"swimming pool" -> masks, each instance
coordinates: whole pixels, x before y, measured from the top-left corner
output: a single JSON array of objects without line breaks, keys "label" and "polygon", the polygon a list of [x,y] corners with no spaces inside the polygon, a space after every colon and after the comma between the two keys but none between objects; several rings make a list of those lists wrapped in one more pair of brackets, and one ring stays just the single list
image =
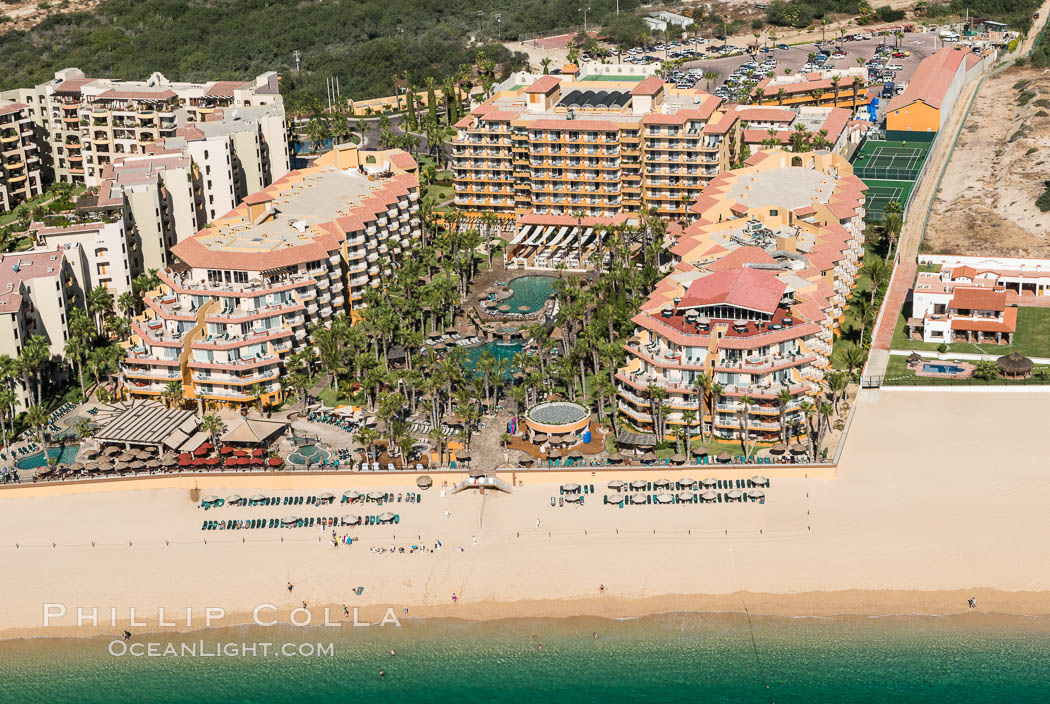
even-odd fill
[{"label": "swimming pool", "polygon": [[[79,451],[79,444],[71,444],[60,447],[49,448],[47,452],[48,456],[57,460],[58,463],[65,464],[70,464],[74,462]],[[38,468],[47,465],[43,452],[39,452],[20,459],[15,462],[15,467],[22,470]]]},{"label": "swimming pool", "polygon": [[468,370],[474,370],[482,354],[487,350],[498,360],[505,358],[508,362],[507,370],[504,375],[504,379],[510,379],[513,373],[512,362],[514,357],[522,348],[522,342],[513,342],[491,341],[481,345],[467,349],[467,357],[464,363],[464,368]]},{"label": "swimming pool", "polygon": [[952,375],[961,373],[966,370],[962,367],[954,364],[934,363],[923,363],[922,370],[923,372],[931,374],[939,374]]},{"label": "swimming pool", "polygon": [[502,301],[502,305],[509,306],[509,312],[520,313],[532,313],[541,309],[553,291],[554,277],[538,275],[526,275],[513,280],[507,283],[513,294],[510,298]]},{"label": "swimming pool", "polygon": [[292,464],[298,465],[317,464],[325,460],[331,459],[331,455],[328,451],[311,444],[302,446],[288,456],[288,461]]}]

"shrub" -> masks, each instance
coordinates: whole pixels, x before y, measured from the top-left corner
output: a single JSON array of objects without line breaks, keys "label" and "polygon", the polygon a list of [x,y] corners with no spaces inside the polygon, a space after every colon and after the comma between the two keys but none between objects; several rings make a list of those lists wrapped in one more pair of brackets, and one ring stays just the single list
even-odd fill
[{"label": "shrub", "polygon": [[948,348],[946,344],[945,343],[941,343],[937,348],[938,353],[939,353],[943,354],[947,352]]},{"label": "shrub", "polygon": [[1036,118],[1037,117],[1047,117],[1048,113],[1044,110],[1040,110],[1035,113]]},{"label": "shrub", "polygon": [[976,363],[973,373],[974,378],[982,380],[993,380],[999,377],[999,371],[998,366],[995,362],[987,360],[981,360]]},{"label": "shrub", "polygon": [[1034,105],[1045,108],[1050,108],[1050,100],[1045,98],[1041,98],[1034,101]]},{"label": "shrub", "polygon": [[1043,194],[1038,197],[1035,203],[1038,208],[1043,212],[1050,212],[1050,182],[1043,182],[1046,188]]},{"label": "shrub", "polygon": [[1030,83],[1030,79],[1021,79],[1014,83],[1011,89],[1018,91],[1026,87]]},{"label": "shrub", "polygon": [[1024,90],[1018,95],[1017,100],[1017,105],[1022,106],[1026,105],[1029,101],[1037,95],[1034,91]]}]

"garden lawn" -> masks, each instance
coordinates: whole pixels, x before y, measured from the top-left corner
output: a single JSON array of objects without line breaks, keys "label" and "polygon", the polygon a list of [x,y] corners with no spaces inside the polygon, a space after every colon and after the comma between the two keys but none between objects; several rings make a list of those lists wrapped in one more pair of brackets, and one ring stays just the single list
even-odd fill
[{"label": "garden lawn", "polygon": [[[1026,308],[1022,307],[1018,309],[1015,343],[1011,345],[978,345],[970,343],[948,343],[949,352],[978,354],[1003,355],[1016,352],[1028,357],[1050,357],[1050,308]],[[906,312],[910,312],[910,305],[906,303],[897,320],[891,345],[891,349],[936,351],[940,344],[907,339],[906,329],[907,319]]]},{"label": "garden lawn", "polygon": [[[913,370],[907,367],[907,357],[902,355],[890,355],[883,384],[888,386],[901,385],[941,386],[960,385],[1009,385],[1042,384],[1048,383],[1036,377],[1036,373],[1043,369],[1050,376],[1050,366],[1037,365],[1033,371],[1033,376],[1029,379],[1023,380],[999,378],[992,380],[983,380],[972,378],[960,380],[917,376]],[[935,360],[937,361],[965,361],[967,360]]]}]

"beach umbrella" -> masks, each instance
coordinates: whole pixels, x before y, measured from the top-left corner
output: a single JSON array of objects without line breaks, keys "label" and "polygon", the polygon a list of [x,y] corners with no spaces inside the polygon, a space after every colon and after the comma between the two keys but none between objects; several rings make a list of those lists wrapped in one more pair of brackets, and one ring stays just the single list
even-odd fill
[{"label": "beach umbrella", "polygon": [[583,453],[577,450],[572,452],[567,455],[571,459],[578,460],[583,459],[584,456]]},{"label": "beach umbrella", "polygon": [[697,480],[689,478],[682,478],[676,481],[677,486],[683,488],[696,486]]},{"label": "beach umbrella", "polygon": [[654,487],[665,487],[671,484],[670,480],[662,478],[653,482]]},{"label": "beach umbrella", "polygon": [[620,480],[613,480],[607,483],[608,489],[619,490],[624,486],[624,482]]},{"label": "beach umbrella", "polygon": [[572,493],[579,492],[581,488],[580,484],[574,483],[569,483],[561,486],[562,490],[567,493]]},{"label": "beach umbrella", "polygon": [[100,470],[100,465],[96,462],[88,462],[84,464],[84,470],[90,472],[96,472]]},{"label": "beach umbrella", "polygon": [[235,449],[229,445],[224,445],[220,450],[220,455],[228,455],[233,453]]},{"label": "beach umbrella", "polygon": [[717,493],[713,491],[706,491],[701,494],[701,498],[702,498],[706,501],[712,502],[717,500]]},{"label": "beach umbrella", "polygon": [[37,470],[34,475],[40,477],[51,475],[55,471],[55,467],[48,466]]},{"label": "beach umbrella", "polygon": [[98,457],[100,453],[97,447],[90,447],[92,448],[87,448],[81,451],[85,459],[94,459]]},{"label": "beach umbrella", "polygon": [[656,495],[655,500],[659,503],[671,503],[673,500],[673,495],[669,493],[664,492]]},{"label": "beach umbrella", "polygon": [[140,470],[145,468],[145,462],[141,460],[136,459],[128,463],[130,469],[136,470]]},{"label": "beach umbrella", "polygon": [[226,500],[230,505],[234,505],[238,504],[244,500],[240,495],[235,494],[230,496]]},{"label": "beach umbrella", "polygon": [[623,497],[617,496],[610,496],[606,495],[603,500],[606,505],[619,506],[622,501],[623,501]]},{"label": "beach umbrella", "polygon": [[532,436],[532,442],[538,444],[546,443],[549,439],[548,433],[538,432]]},{"label": "beach umbrella", "polygon": [[341,524],[346,526],[359,524],[361,520],[360,516],[350,514],[346,515],[341,518]]},{"label": "beach umbrella", "polygon": [[655,453],[651,451],[647,451],[640,456],[643,461],[655,461],[657,458]]},{"label": "beach umbrella", "polygon": [[795,455],[804,455],[807,451],[805,447],[799,444],[795,444],[790,447],[790,452]]},{"label": "beach umbrella", "polygon": [[351,501],[357,500],[361,496],[360,492],[353,490],[349,490],[343,493],[343,497]]},{"label": "beach umbrella", "polygon": [[641,493],[636,493],[631,496],[631,504],[642,504],[646,503],[646,495]]},{"label": "beach umbrella", "polygon": [[158,469],[161,467],[161,463],[155,459],[151,459],[144,464],[147,469]]},{"label": "beach umbrella", "polygon": [[367,494],[367,498],[375,500],[383,499],[385,496],[385,492],[373,491]]},{"label": "beach umbrella", "polygon": [[681,492],[677,494],[678,500],[682,502],[694,502],[694,494],[687,492]]},{"label": "beach umbrella", "polygon": [[199,457],[207,454],[209,450],[208,443],[204,443],[194,451],[194,455]]},{"label": "beach umbrella", "polygon": [[737,499],[742,498],[743,494],[741,491],[735,489],[730,491],[726,494],[727,498],[732,499]]},{"label": "beach umbrella", "polygon": [[767,478],[760,475],[756,475],[751,478],[751,482],[758,486],[766,486],[769,481]]},{"label": "beach umbrella", "polygon": [[251,497],[252,502],[253,501],[262,501],[266,499],[265,495],[257,494]]},{"label": "beach umbrella", "polygon": [[68,466],[72,471],[81,471],[85,469],[84,464],[77,462],[75,462]]},{"label": "beach umbrella", "polygon": [[689,459],[685,455],[680,453],[676,453],[670,458],[673,463],[678,464],[684,464]]},{"label": "beach umbrella", "polygon": [[135,453],[136,457],[143,460],[147,460],[153,457],[151,452],[144,448],[139,448]]},{"label": "beach umbrella", "polygon": [[733,454],[727,451],[721,451],[715,458],[720,462],[730,462],[733,458]]},{"label": "beach umbrella", "polygon": [[202,501],[209,503],[214,503],[217,499],[217,497],[213,495],[206,495],[202,497]]},{"label": "beach umbrella", "polygon": [[390,512],[384,512],[379,515],[378,518],[381,522],[389,522],[394,520],[394,514]]},{"label": "beach umbrella", "polygon": [[132,452],[125,452],[116,457],[117,461],[122,462],[130,462],[136,459],[136,455]]},{"label": "beach umbrella", "polygon": [[518,462],[519,466],[531,466],[535,462],[534,458],[530,457],[521,457]]},{"label": "beach umbrella", "polygon": [[221,459],[214,457],[204,458],[204,464],[207,466],[215,466],[221,463]]},{"label": "beach umbrella", "polygon": [[167,453],[162,456],[161,461],[162,466],[167,467],[171,467],[177,465],[177,458],[173,454]]},{"label": "beach umbrella", "polygon": [[476,469],[472,469],[469,473],[469,477],[474,478],[479,478],[487,476],[484,470]]},{"label": "beach umbrella", "polygon": [[115,465],[100,464],[100,471],[103,473],[112,473],[116,471]]},{"label": "beach umbrella", "polygon": [[113,467],[115,471],[127,471],[129,468],[129,464],[125,462],[121,462],[117,461],[119,462],[114,463]]},{"label": "beach umbrella", "polygon": [[460,452],[456,452],[456,457],[457,461],[469,462],[471,460],[471,456],[468,454],[461,454]]},{"label": "beach umbrella", "polygon": [[280,457],[270,457],[267,461],[268,465],[272,467],[278,467],[284,464],[284,459]]},{"label": "beach umbrella", "polygon": [[112,444],[111,446],[106,447],[103,453],[105,456],[110,457],[121,453],[121,448]]},{"label": "beach umbrella", "polygon": [[624,459],[621,455],[611,455],[606,459],[606,463],[611,464],[619,464],[623,463]]},{"label": "beach umbrella", "polygon": [[647,482],[644,480],[632,480],[629,486],[633,489],[643,489],[647,486]]},{"label": "beach umbrella", "polygon": [[326,501],[330,500],[334,500],[335,497],[333,493],[327,492],[320,494],[319,498]]},{"label": "beach umbrella", "polygon": [[263,453],[263,448],[257,448],[259,447],[255,448],[251,451],[252,456],[257,457],[262,457]]},{"label": "beach umbrella", "polygon": [[581,495],[573,495],[564,497],[565,502],[578,503],[582,503],[583,499],[582,493]]},{"label": "beach umbrella", "polygon": [[701,485],[706,488],[707,487],[713,487],[717,486],[717,480],[713,478],[706,478],[701,481]]},{"label": "beach umbrella", "polygon": [[428,475],[423,475],[417,478],[416,483],[419,488],[425,489],[430,488],[433,484],[432,478]]},{"label": "beach umbrella", "polygon": [[788,449],[787,445],[778,442],[769,448],[769,452],[774,455],[783,455]]},{"label": "beach umbrella", "polygon": [[298,518],[294,516],[289,516],[282,519],[282,524],[288,525],[295,524],[298,520]]},{"label": "beach umbrella", "polygon": [[753,489],[748,492],[748,496],[753,499],[759,499],[764,498],[765,494],[764,491],[757,489]]}]

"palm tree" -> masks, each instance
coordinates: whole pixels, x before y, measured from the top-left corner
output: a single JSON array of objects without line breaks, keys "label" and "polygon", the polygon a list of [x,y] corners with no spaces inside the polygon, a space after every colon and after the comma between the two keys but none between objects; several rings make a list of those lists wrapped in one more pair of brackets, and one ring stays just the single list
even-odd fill
[{"label": "palm tree", "polygon": [[741,436],[742,444],[745,454],[745,458],[749,460],[753,451],[754,441],[750,435],[750,408],[755,399],[746,394],[739,399],[742,409],[740,414],[741,418]]},{"label": "palm tree", "polygon": [[875,299],[879,290],[889,277],[890,273],[889,267],[883,259],[876,257],[871,259],[864,268],[870,282],[870,301],[874,305]]},{"label": "palm tree", "polygon": [[788,442],[787,427],[785,421],[787,406],[792,401],[792,395],[788,389],[782,389],[778,392],[777,399],[778,403],[779,419],[783,439],[785,443]]},{"label": "palm tree", "polygon": [[167,383],[162,395],[165,403],[168,407],[173,408],[179,404],[183,398],[183,386],[181,380],[172,380]]},{"label": "palm tree", "polygon": [[[375,449],[375,445],[379,438],[379,434],[377,430],[369,427],[361,427],[356,434],[356,441],[364,448],[366,462],[371,459],[371,455]],[[374,456],[377,462],[378,453]]]},{"label": "palm tree", "polygon": [[141,298],[137,296],[131,291],[126,291],[120,295],[117,301],[118,308],[125,317],[130,318],[138,311],[138,306]]},{"label": "palm tree", "polygon": [[548,75],[550,66],[552,62],[549,57],[543,57],[540,62],[542,69],[544,75]]},{"label": "palm tree", "polygon": [[831,393],[836,413],[838,412],[838,403],[841,396],[848,387],[849,381],[849,377],[846,373],[839,371],[832,371],[827,376],[826,382]]},{"label": "palm tree", "polygon": [[836,74],[830,80],[830,82],[834,92],[834,101],[833,106],[838,107],[839,87],[841,78]]},{"label": "palm tree", "polygon": [[202,431],[208,433],[211,443],[217,449],[219,436],[226,430],[225,424],[221,417],[215,413],[206,413],[201,420],[200,427]]},{"label": "palm tree", "polygon": [[856,111],[860,90],[863,86],[864,82],[862,78],[858,76],[854,76],[852,80],[853,96],[853,110]]},{"label": "palm tree", "polygon": [[50,359],[50,349],[45,338],[39,335],[31,335],[20,352],[17,362],[19,372],[27,390],[33,389],[33,396],[35,403],[39,404],[42,400],[42,388],[43,384],[42,373],[44,366]]},{"label": "palm tree", "polygon": [[849,344],[842,349],[840,358],[848,370],[850,377],[854,376],[856,371],[862,368],[866,360],[866,353],[859,345]]},{"label": "palm tree", "polygon": [[[776,98],[777,96],[777,104],[781,106],[783,105],[783,102],[786,95],[786,91],[783,87],[777,88]],[[773,128],[769,128],[771,133],[775,133],[775,129],[774,131]]]},{"label": "palm tree", "polygon": [[6,427],[6,421],[15,406],[17,398],[13,390],[5,386],[0,388],[0,444],[3,448],[5,454],[7,454],[9,449],[8,444],[8,435]]},{"label": "palm tree", "polygon": [[102,320],[104,316],[112,313],[114,304],[114,299],[112,293],[105,287],[100,286],[90,290],[86,297],[88,310],[93,316],[95,320],[96,332],[100,337],[103,333]]},{"label": "palm tree", "polygon": [[860,297],[854,300],[853,309],[855,323],[860,327],[860,345],[866,349],[868,345],[866,338],[868,327],[872,324],[876,309],[872,301],[864,297]]},{"label": "palm tree", "polygon": [[26,410],[25,417],[25,423],[36,431],[37,438],[41,447],[46,448],[46,443],[44,430],[50,421],[49,413],[41,405],[32,405]]},{"label": "palm tree", "polygon": [[707,91],[710,92],[712,82],[719,77],[718,73],[710,69],[705,69],[701,76],[706,82]]}]

